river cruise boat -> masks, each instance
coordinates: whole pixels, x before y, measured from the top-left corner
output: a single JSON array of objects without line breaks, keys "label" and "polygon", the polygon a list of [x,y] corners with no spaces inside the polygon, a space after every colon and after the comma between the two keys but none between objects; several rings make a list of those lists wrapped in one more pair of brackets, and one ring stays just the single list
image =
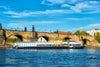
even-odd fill
[{"label": "river cruise boat", "polygon": [[16,42],[14,46],[12,47],[15,49],[81,49],[85,47],[83,46],[82,46],[79,44],[75,42],[71,42],[67,45],[62,45],[64,46],[61,45],[55,46],[53,42]]},{"label": "river cruise boat", "polygon": [[64,45],[67,45],[71,48],[84,48],[86,46],[83,46],[75,41],[76,40],[70,40],[66,42],[63,42]]}]

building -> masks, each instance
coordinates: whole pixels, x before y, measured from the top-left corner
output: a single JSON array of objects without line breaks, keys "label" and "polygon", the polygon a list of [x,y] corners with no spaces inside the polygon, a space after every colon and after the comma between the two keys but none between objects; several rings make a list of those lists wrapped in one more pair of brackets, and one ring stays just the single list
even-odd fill
[{"label": "building", "polygon": [[100,29],[92,29],[91,31],[87,31],[87,34],[88,32],[91,36],[95,36],[97,33],[98,31],[100,34]]}]

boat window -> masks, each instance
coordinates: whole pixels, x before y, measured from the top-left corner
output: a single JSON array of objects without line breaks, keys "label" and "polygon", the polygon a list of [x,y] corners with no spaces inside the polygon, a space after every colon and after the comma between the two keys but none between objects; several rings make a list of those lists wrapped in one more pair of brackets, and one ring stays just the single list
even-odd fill
[{"label": "boat window", "polygon": [[72,44],[69,44],[69,46],[72,46]]},{"label": "boat window", "polygon": [[77,46],[82,46],[79,44],[77,44]]}]

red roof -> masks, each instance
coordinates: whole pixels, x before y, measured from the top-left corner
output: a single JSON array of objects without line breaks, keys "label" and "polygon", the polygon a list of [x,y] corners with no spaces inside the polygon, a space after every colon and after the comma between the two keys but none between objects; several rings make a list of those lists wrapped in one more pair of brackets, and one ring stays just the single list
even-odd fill
[{"label": "red roof", "polygon": [[72,35],[72,33],[70,32],[66,32],[66,34]]},{"label": "red roof", "polygon": [[72,35],[74,33],[68,32],[59,31],[58,33],[61,34],[65,34]]},{"label": "red roof", "polygon": [[60,34],[67,34],[65,32],[59,31],[61,32],[57,32]]}]

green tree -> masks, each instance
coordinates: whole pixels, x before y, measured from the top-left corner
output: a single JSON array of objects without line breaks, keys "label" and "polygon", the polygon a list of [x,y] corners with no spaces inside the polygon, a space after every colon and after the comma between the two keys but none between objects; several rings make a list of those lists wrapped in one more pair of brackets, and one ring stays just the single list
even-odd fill
[{"label": "green tree", "polygon": [[96,35],[96,39],[100,44],[100,33],[98,31]]},{"label": "green tree", "polygon": [[87,35],[90,35],[88,32]]},{"label": "green tree", "polygon": [[70,39],[63,39],[63,42],[65,42],[69,40]]},{"label": "green tree", "polygon": [[86,35],[87,34],[86,31],[81,31],[80,34],[82,35]]},{"label": "green tree", "polygon": [[78,30],[73,34],[78,35],[80,34],[80,30]]}]

